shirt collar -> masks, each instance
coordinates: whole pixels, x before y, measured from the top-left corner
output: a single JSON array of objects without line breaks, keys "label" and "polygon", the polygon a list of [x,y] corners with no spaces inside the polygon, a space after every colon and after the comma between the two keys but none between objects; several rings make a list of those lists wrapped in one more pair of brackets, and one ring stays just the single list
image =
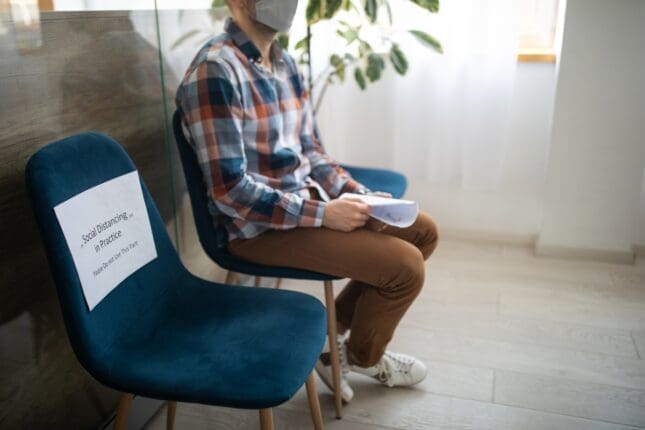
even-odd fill
[{"label": "shirt collar", "polygon": [[[262,62],[262,56],[260,51],[257,47],[248,37],[240,27],[229,17],[226,21],[225,30],[230,36],[233,41],[237,46],[251,61],[258,62]],[[277,40],[272,43],[270,51],[271,59],[281,61],[283,60],[283,50]]]}]

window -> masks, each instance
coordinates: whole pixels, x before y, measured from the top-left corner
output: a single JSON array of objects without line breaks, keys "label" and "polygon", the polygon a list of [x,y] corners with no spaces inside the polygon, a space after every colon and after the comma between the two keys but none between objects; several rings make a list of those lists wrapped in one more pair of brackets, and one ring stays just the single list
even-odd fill
[{"label": "window", "polygon": [[518,52],[518,61],[544,62],[555,62],[555,47],[558,24],[560,0],[522,0],[520,8],[520,28]]}]

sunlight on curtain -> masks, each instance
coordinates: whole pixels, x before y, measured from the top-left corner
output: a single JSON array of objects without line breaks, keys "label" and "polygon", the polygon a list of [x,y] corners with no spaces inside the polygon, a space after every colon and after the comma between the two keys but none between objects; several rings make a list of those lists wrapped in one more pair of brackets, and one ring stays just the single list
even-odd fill
[{"label": "sunlight on curtain", "polygon": [[555,48],[555,38],[557,29],[559,0],[522,0],[520,8],[520,21],[519,48],[524,49],[553,51]]},{"label": "sunlight on curtain", "polygon": [[493,190],[499,182],[508,147],[511,143],[508,139],[511,113],[510,108],[516,73],[516,50],[518,38],[518,3],[511,0],[450,0],[442,3],[440,14],[434,15],[423,13],[407,2],[399,2],[395,17],[407,27],[418,28],[433,34],[442,42],[445,52],[442,56],[431,53],[410,37],[400,41],[411,59],[410,75],[396,81],[396,123],[395,140],[398,166],[419,179],[429,180],[432,184],[457,186],[466,189]]}]

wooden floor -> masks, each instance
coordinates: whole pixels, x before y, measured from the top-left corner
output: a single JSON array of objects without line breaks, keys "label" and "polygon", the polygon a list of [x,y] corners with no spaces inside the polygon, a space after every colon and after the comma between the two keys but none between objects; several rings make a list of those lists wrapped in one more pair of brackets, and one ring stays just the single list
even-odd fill
[{"label": "wooden floor", "polygon": [[[334,419],[332,398],[328,390],[318,382],[326,429],[452,429],[531,430],[535,429],[596,430],[645,428],[645,261],[639,260],[635,266],[628,266],[536,258],[529,248],[462,241],[444,241],[427,267],[427,284],[421,295],[405,317],[395,336],[391,349],[416,355],[427,364],[430,376],[419,386],[407,389],[390,389],[360,375],[350,375],[350,382],[355,391],[355,398],[345,409],[343,421]],[[177,411],[176,429],[258,429],[258,412],[180,404]],[[304,388],[292,400],[275,410],[276,429],[305,429],[311,426]],[[288,281],[283,284],[285,288],[307,291],[322,297],[322,284]],[[147,426],[148,430],[165,429],[165,408]]]}]

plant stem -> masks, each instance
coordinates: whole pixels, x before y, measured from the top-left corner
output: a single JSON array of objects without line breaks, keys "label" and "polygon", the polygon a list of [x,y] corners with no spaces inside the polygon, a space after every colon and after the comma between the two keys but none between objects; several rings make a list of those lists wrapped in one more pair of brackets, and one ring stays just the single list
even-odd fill
[{"label": "plant stem", "polygon": [[311,44],[311,27],[308,23],[307,28],[307,57],[308,79],[308,83],[310,99],[312,104],[314,103],[313,86],[313,71],[312,67]]},{"label": "plant stem", "polygon": [[[324,80],[325,84],[321,90],[320,94],[314,108],[314,115],[316,115],[321,105],[324,98],[326,92],[330,84],[333,77],[338,74],[335,69],[326,76]],[[353,60],[345,63],[344,67],[347,69],[355,64],[360,61],[360,57]],[[322,74],[317,78],[315,85],[323,79],[324,75]],[[312,98],[312,105],[314,104]],[[329,67],[325,70],[327,70],[331,67]]]},{"label": "plant stem", "polygon": [[[329,86],[330,82],[329,80],[326,80],[324,85],[321,91],[320,96],[314,108],[314,116],[316,116],[320,108],[326,92]],[[330,73],[330,78],[332,77],[335,72],[331,74]]]}]

